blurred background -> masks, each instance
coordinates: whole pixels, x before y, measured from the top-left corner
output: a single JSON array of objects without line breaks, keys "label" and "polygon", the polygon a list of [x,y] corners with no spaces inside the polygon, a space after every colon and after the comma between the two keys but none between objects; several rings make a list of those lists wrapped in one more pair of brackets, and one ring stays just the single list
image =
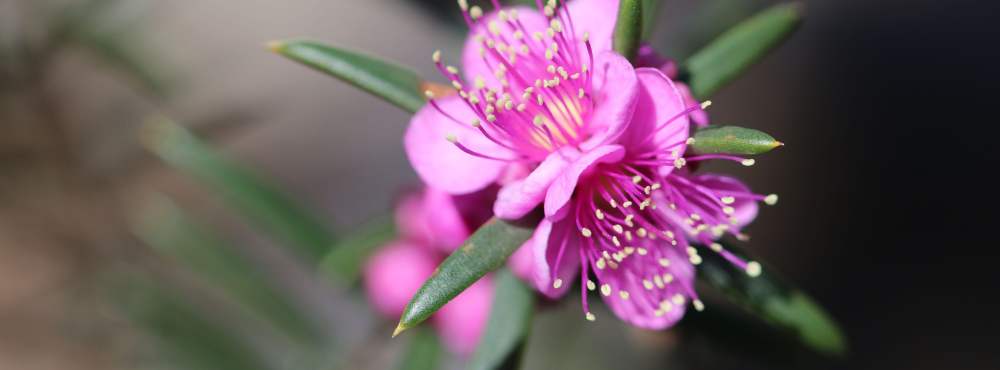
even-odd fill
[{"label": "blurred background", "polygon": [[[267,40],[306,37],[384,57],[435,77],[429,54],[437,48],[456,61],[463,35],[453,2],[423,0],[319,1],[0,0],[0,291],[0,369],[68,369],[197,368],[284,369],[390,369],[407,339],[388,340],[393,323],[371,315],[352,280],[313,271],[324,255],[314,247],[387,215],[402,188],[417,182],[400,145],[408,114],[367,94],[266,51]],[[584,326],[573,301],[549,306],[537,317],[526,355],[525,369],[587,369],[828,368],[995,369],[1000,367],[995,269],[996,171],[999,167],[993,109],[1000,77],[996,69],[999,3],[969,0],[806,1],[807,20],[786,43],[713,98],[712,121],[763,129],[788,145],[758,159],[756,167],[717,166],[748,181],[757,192],[781,194],[779,206],[767,208],[748,230],[754,237],[747,247],[821,302],[845,328],[852,353],[844,360],[815,359],[790,346],[777,363],[688,327],[658,335],[629,329],[615,319]],[[655,47],[680,60],[732,25],[774,2],[729,0],[664,0],[652,38]],[[295,227],[243,215],[260,209],[254,204],[229,205],[227,196],[204,184],[242,184],[237,193],[286,195],[269,201],[307,210],[315,222]],[[222,154],[247,171],[219,172],[215,162],[194,166],[201,182],[163,163],[188,163],[176,148]],[[268,184],[263,190],[243,183],[245,177]],[[168,125],[152,117],[169,117],[187,128]],[[461,361],[449,358],[442,367],[460,367]]]}]

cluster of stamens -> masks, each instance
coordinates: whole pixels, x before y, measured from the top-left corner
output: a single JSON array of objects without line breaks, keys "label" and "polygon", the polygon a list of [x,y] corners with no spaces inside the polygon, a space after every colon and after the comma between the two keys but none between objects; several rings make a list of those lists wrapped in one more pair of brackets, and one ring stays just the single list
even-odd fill
[{"label": "cluster of stamens", "polygon": [[[566,12],[556,8],[555,0],[541,7],[548,21],[547,31],[529,33],[516,9],[501,9],[498,1],[493,1],[498,10],[495,19],[484,20],[482,9],[477,6],[470,7],[466,1],[458,1],[464,16],[473,32],[480,31],[474,38],[480,45],[479,54],[493,74],[489,76],[474,76],[471,87],[463,82],[458,69],[442,63],[440,51],[434,51],[432,60],[476,117],[470,122],[461,122],[434,101],[434,92],[426,91],[431,104],[445,116],[459,123],[476,128],[486,138],[516,154],[516,158],[499,158],[482,153],[468,146],[453,135],[446,138],[462,150],[472,155],[496,160],[519,161],[537,161],[562,146],[576,146],[586,139],[587,119],[593,104],[589,89],[592,72],[589,67],[593,64],[592,48],[585,35],[582,40],[574,36],[572,24]],[[484,30],[480,22],[487,22]]]}]

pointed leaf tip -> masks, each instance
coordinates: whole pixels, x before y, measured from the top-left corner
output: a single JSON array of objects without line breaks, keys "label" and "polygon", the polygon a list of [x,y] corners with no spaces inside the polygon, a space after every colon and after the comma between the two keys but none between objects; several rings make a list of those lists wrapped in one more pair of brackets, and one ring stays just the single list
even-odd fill
[{"label": "pointed leaf tip", "polygon": [[453,252],[446,260],[441,263],[434,274],[428,278],[407,305],[400,321],[400,328],[409,328],[421,323],[456,296],[488,273],[500,268],[513,253],[530,238],[534,229],[518,222],[510,222],[494,218],[488,221],[463,243],[462,247]]},{"label": "pointed leaf tip", "polygon": [[286,44],[284,41],[274,40],[275,41],[270,41],[265,44],[265,47],[269,50],[275,53],[281,53],[283,49],[284,49]]},{"label": "pointed leaf tip", "polygon": [[392,333],[391,338],[396,338],[399,334],[408,329],[408,328],[401,323],[399,323]]}]

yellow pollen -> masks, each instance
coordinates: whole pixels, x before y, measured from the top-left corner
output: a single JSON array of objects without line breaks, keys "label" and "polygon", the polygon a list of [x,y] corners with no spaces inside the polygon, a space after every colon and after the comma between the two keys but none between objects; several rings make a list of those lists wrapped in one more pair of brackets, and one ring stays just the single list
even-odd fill
[{"label": "yellow pollen", "polygon": [[441,51],[439,50],[435,50],[432,55],[432,60],[436,63],[440,62],[441,60]]},{"label": "yellow pollen", "polygon": [[585,316],[587,320],[592,322],[596,320],[596,319],[595,315],[589,312],[587,312]]},{"label": "yellow pollen", "polygon": [[746,167],[752,166],[755,164],[755,160],[751,158],[749,158],[741,161],[741,164],[744,166],[748,166]]},{"label": "yellow pollen", "polygon": [[765,204],[770,205],[774,205],[777,203],[778,199],[778,195],[776,194],[771,194],[767,196],[766,196],[764,200]]},{"label": "yellow pollen", "polygon": [[632,182],[636,184],[640,183],[642,181],[642,177],[638,175],[636,175],[632,177]]},{"label": "yellow pollen", "polygon": [[593,281],[588,279],[586,285],[587,289],[591,291],[595,290],[596,289],[596,285]]},{"label": "yellow pollen", "polygon": [[691,145],[695,143],[696,141],[697,140],[693,137],[689,137],[685,142],[687,145]]},{"label": "yellow pollen", "polygon": [[641,248],[637,248],[637,253],[641,256],[647,255],[648,251],[647,249],[643,248],[639,247]]},{"label": "yellow pollen", "polygon": [[615,232],[619,234],[623,233],[624,230],[622,226],[617,224],[616,224],[612,226],[612,227]]},{"label": "yellow pollen", "polygon": [[643,279],[642,282],[643,285],[646,290],[652,290],[653,288],[654,287],[652,282],[646,279]]},{"label": "yellow pollen", "polygon": [[453,143],[457,142],[457,136],[453,134],[446,135],[446,140]]},{"label": "yellow pollen", "polygon": [[619,294],[622,300],[628,300],[630,296],[629,293],[629,292],[622,290],[623,291],[619,291]]},{"label": "yellow pollen", "polygon": [[611,292],[611,288],[609,284],[606,283],[601,286],[601,293],[605,296],[610,296]]},{"label": "yellow pollen", "polygon": [[558,289],[562,286],[563,282],[564,281],[560,278],[557,278],[553,283],[553,287],[554,289]]},{"label": "yellow pollen", "polygon": [[721,252],[723,249],[722,245],[718,243],[713,243],[711,244],[710,245],[710,249],[713,251],[717,252]]},{"label": "yellow pollen", "polygon": [[470,10],[470,15],[472,19],[479,19],[483,14],[483,9],[478,6],[472,6]]},{"label": "yellow pollen", "polygon": [[665,258],[660,258],[659,260],[658,258],[658,263],[663,267],[668,267],[670,266],[670,262],[669,259]]},{"label": "yellow pollen", "polygon": [[696,300],[693,301],[693,305],[696,311],[703,311],[704,309],[704,305],[702,301],[696,299]]},{"label": "yellow pollen", "polygon": [[701,103],[701,108],[702,110],[706,109],[712,105],[712,103],[710,100],[706,100],[706,101]]},{"label": "yellow pollen", "polygon": [[721,197],[721,202],[724,204],[732,204],[735,202],[735,198],[731,196]]},{"label": "yellow pollen", "polygon": [[605,218],[604,213],[599,209],[595,209],[595,215],[597,219],[602,220]]},{"label": "yellow pollen", "polygon": [[686,164],[686,160],[683,158],[677,158],[674,162],[674,166],[679,169],[685,166]]},{"label": "yellow pollen", "polygon": [[592,231],[588,228],[585,227],[580,229],[581,233],[583,236],[588,238],[592,236]]}]

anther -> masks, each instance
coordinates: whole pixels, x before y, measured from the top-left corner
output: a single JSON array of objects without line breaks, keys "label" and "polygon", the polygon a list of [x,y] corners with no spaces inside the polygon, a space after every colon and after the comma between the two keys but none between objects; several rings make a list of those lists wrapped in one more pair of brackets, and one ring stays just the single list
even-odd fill
[{"label": "anther", "polygon": [[757,277],[761,274],[762,270],[762,266],[757,261],[751,261],[747,263],[745,270],[748,276],[753,277]]},{"label": "anther", "polygon": [[777,203],[778,199],[778,195],[776,194],[771,194],[767,196],[764,199],[765,204],[770,205],[774,205]]}]

